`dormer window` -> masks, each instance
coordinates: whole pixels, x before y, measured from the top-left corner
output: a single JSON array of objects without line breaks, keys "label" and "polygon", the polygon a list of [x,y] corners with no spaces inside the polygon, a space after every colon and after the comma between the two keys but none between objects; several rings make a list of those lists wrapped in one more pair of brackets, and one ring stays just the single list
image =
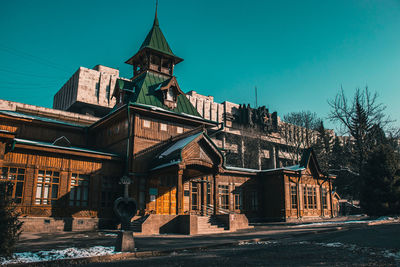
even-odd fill
[{"label": "dormer window", "polygon": [[166,100],[171,101],[176,101],[176,96],[174,92],[174,88],[171,88],[167,90],[166,95]]},{"label": "dormer window", "polygon": [[164,105],[171,109],[173,109],[177,107],[178,94],[179,95],[184,93],[180,90],[180,89],[175,77],[173,77],[169,79],[160,84],[158,88],[155,90],[159,90],[163,93],[162,94]]}]

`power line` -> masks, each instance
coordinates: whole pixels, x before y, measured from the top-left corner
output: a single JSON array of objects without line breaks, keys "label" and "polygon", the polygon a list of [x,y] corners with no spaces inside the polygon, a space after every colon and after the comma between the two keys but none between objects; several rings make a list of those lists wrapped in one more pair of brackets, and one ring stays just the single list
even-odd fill
[{"label": "power line", "polygon": [[0,50],[2,50],[11,54],[22,57],[25,59],[27,59],[37,63],[63,71],[69,73],[69,71],[62,66],[58,64],[52,62],[46,59],[44,59],[28,53],[8,47],[3,44],[0,43]]},{"label": "power line", "polygon": [[52,78],[59,79],[54,77],[56,76],[37,75],[37,74],[21,72],[11,70],[7,69],[0,68],[0,72],[5,72],[19,75],[23,76],[27,76],[41,78]]}]

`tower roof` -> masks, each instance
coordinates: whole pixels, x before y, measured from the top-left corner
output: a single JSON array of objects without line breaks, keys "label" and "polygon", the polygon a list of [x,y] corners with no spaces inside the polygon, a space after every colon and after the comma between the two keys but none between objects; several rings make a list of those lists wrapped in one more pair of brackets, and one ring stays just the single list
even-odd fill
[{"label": "tower roof", "polygon": [[159,23],[157,15],[157,9],[156,12],[152,28],[151,29],[147,35],[141,46],[136,54],[128,60],[125,62],[128,64],[133,64],[133,62],[138,55],[143,51],[147,49],[152,50],[154,50],[165,55],[175,58],[175,62],[178,63],[184,60],[174,55],[170,47],[159,26]]}]

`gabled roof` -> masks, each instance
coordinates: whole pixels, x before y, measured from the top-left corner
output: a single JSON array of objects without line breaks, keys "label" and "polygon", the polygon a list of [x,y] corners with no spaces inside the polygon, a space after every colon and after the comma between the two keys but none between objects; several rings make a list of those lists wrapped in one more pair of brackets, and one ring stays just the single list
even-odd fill
[{"label": "gabled roof", "polygon": [[183,149],[191,143],[196,140],[200,140],[201,138],[205,139],[208,144],[217,152],[222,160],[221,165],[223,162],[223,155],[218,148],[208,136],[203,132],[198,132],[191,135],[187,136],[175,141],[171,145],[164,149],[155,157],[152,170],[155,170],[174,165],[179,164],[182,160],[182,153]]},{"label": "gabled roof", "polygon": [[313,162],[315,167],[319,174],[322,174],[322,172],[318,163],[318,161],[315,153],[313,149],[312,148],[308,148],[303,151],[302,157],[299,165],[304,168],[308,168],[309,166],[310,161],[312,161]]},{"label": "gabled roof", "polygon": [[164,86],[172,78],[165,76],[161,75],[151,72],[145,72],[131,81],[120,80],[122,79],[117,80],[117,86],[121,89],[125,90],[129,92],[126,99],[124,99],[125,103],[140,104],[152,106],[171,111],[179,114],[183,114],[197,117],[202,118],[196,109],[190,102],[187,98],[185,94],[179,94],[177,97],[177,106],[173,109],[171,109],[165,105],[164,106],[162,95],[158,88]]},{"label": "gabled roof", "polygon": [[[315,170],[318,172],[318,176],[322,175],[322,172],[319,166],[315,153],[312,148],[309,148],[304,150],[299,164],[297,165],[288,166],[279,168],[264,170],[259,171],[265,173],[277,171],[289,171],[300,172],[308,168],[313,169],[315,166]],[[309,164],[311,163],[312,165]]]}]

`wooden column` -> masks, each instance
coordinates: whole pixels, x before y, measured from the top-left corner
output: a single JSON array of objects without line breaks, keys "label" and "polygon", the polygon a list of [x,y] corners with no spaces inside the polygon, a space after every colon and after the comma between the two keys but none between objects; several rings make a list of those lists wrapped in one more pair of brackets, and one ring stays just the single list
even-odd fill
[{"label": "wooden column", "polygon": [[217,179],[217,175],[215,174],[213,174],[213,194],[214,214],[215,216],[218,212],[218,190]]},{"label": "wooden column", "polygon": [[207,186],[206,177],[203,177],[203,181],[201,185],[202,189],[201,207],[202,215],[206,215],[207,207],[207,201],[206,203],[207,197]]},{"label": "wooden column", "polygon": [[176,200],[177,205],[176,208],[177,209],[176,214],[183,214],[183,169],[180,168],[178,171],[177,180]]},{"label": "wooden column", "polygon": [[331,178],[330,180],[328,176],[329,181],[328,179],[329,187],[329,192],[328,192],[330,196],[330,203],[331,211],[331,215],[332,219],[334,217],[333,208],[332,193],[332,183]]},{"label": "wooden column", "polygon": [[[323,187],[323,183],[321,183],[320,186],[320,195],[321,211],[321,217],[324,217],[325,213],[324,215],[324,200],[323,192],[324,194]],[[326,202],[327,200],[327,199],[325,200]]]}]

